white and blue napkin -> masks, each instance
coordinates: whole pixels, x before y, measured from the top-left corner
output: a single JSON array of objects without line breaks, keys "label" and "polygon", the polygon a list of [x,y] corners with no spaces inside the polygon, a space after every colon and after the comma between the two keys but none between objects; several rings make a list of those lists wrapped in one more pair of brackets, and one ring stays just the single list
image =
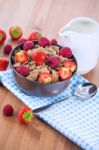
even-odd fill
[{"label": "white and blue napkin", "polygon": [[[83,149],[86,150],[99,150],[99,89],[97,93],[93,98],[91,98],[86,101],[81,101],[74,99],[70,99],[52,106],[49,109],[37,114],[38,118],[39,117],[47,123],[52,127],[79,146]],[[22,90],[16,83],[11,70],[6,70],[8,71],[0,72],[0,80],[3,85],[17,97],[26,105],[33,109],[35,109],[45,105],[64,98],[73,94],[75,89],[77,85],[86,81],[84,78],[77,74],[73,77],[70,84],[67,89],[60,94],[56,96],[48,97],[45,98],[43,97],[30,96],[24,93]]]}]

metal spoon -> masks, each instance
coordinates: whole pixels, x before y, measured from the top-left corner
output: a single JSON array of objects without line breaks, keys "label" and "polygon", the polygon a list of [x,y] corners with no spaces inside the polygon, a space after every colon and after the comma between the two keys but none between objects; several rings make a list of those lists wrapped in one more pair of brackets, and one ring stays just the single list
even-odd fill
[{"label": "metal spoon", "polygon": [[97,90],[97,86],[95,84],[88,82],[87,83],[83,83],[77,86],[73,95],[65,98],[58,101],[56,101],[52,103],[41,107],[33,110],[33,113],[38,113],[47,109],[51,107],[51,106],[66,100],[66,99],[75,98],[79,100],[87,100],[94,96],[96,94]]}]

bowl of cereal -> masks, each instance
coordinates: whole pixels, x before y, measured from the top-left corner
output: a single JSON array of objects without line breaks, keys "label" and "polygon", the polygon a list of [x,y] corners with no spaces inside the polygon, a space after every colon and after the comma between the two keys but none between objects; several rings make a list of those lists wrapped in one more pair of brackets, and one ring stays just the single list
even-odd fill
[{"label": "bowl of cereal", "polygon": [[71,49],[68,47],[63,47],[58,44],[55,40],[50,41],[46,38],[45,37],[41,37],[38,41],[28,41],[15,47],[11,53],[10,58],[10,62],[16,82],[21,88],[24,92],[30,95],[43,96],[53,96],[58,94],[62,92],[67,88],[70,83],[71,79],[77,70],[77,62],[73,54]]}]

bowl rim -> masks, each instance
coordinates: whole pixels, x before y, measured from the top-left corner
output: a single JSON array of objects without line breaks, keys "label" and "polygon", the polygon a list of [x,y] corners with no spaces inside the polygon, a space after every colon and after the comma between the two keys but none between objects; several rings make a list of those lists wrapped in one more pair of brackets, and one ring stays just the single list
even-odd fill
[{"label": "bowl rim", "polygon": [[[76,59],[74,55],[73,54],[73,59],[76,63],[77,66],[75,71],[73,72],[72,76],[64,80],[63,80],[56,82],[46,83],[48,84],[39,83],[38,81],[34,81],[30,80],[27,78],[18,73],[14,67],[13,66],[12,62],[12,58],[14,51],[18,48],[22,47],[24,43],[20,44],[13,48],[13,49],[10,54],[9,59],[10,57],[10,64],[11,68],[17,75],[26,80],[32,83],[38,84],[41,85],[53,85],[53,84],[66,82],[68,80],[72,78],[77,71],[78,67],[78,64]],[[61,48],[62,48],[64,47],[58,44],[54,43],[55,44],[51,44],[57,46]],[[32,43],[33,41],[36,46],[35,42],[36,43],[38,43],[38,41],[34,40],[32,40]]]}]

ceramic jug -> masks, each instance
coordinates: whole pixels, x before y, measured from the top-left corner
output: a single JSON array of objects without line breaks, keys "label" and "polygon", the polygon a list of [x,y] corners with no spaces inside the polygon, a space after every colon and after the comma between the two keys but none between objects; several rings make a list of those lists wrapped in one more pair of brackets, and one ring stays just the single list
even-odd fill
[{"label": "ceramic jug", "polygon": [[79,18],[75,18],[72,20],[66,25],[60,29],[59,33],[60,39],[60,43],[62,46],[66,46],[71,48],[73,53],[77,60],[78,64],[78,71],[80,74],[84,74],[88,72],[96,66],[99,55],[99,26],[98,22],[90,18],[86,17],[77,17]]}]

